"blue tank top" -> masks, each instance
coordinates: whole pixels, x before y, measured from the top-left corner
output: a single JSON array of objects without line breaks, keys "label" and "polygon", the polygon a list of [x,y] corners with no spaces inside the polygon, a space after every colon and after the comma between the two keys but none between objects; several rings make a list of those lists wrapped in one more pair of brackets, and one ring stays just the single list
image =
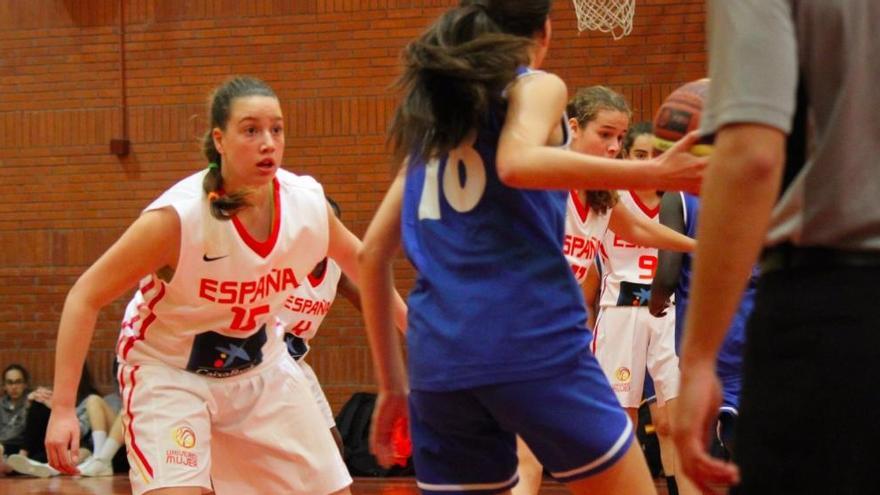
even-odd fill
[{"label": "blue tank top", "polygon": [[443,391],[550,376],[566,371],[588,352],[590,340],[583,297],[562,252],[567,191],[521,190],[504,185],[498,178],[495,158],[505,108],[494,108],[472,138],[448,155],[429,160],[411,159],[407,168],[402,213],[402,239],[405,252],[418,274],[408,300],[408,355],[411,389]]},{"label": "blue tank top", "polygon": [[[752,270],[751,278],[738,307],[718,354],[717,366],[719,375],[724,376],[740,375],[742,367],[742,357],[746,325],[754,304],[755,286],[759,274],[757,264]],[[676,350],[679,354],[688,302],[691,281],[692,255],[684,254],[675,296],[676,324],[675,332],[676,340]],[[699,213],[699,199],[695,196],[685,193],[681,193],[683,203],[685,220],[685,234],[690,237],[695,238]]]}]

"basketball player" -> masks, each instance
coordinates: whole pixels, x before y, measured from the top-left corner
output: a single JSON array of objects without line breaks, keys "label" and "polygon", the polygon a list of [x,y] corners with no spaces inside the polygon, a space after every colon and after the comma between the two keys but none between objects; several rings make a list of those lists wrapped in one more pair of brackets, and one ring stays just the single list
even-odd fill
[{"label": "basketball player", "polygon": [[[715,136],[715,149],[704,190],[690,305],[687,314],[682,354],[682,412],[676,439],[689,473],[706,483],[742,481],[733,493],[869,493],[876,490],[876,449],[880,432],[874,412],[878,403],[876,384],[880,371],[880,339],[876,302],[880,297],[880,146],[878,122],[880,67],[875,61],[880,45],[880,4],[874,0],[754,0],[742,1],[712,0],[707,3],[711,86],[701,125],[702,133]],[[747,330],[743,385],[734,462],[737,466],[710,458],[705,451],[705,429],[716,413],[720,395],[715,372],[716,357],[762,245],[764,250],[754,309]]]},{"label": "basketball player", "polygon": [[[318,329],[329,311],[338,292],[360,311],[360,296],[357,286],[343,274],[339,266],[334,260],[325,257],[309,274],[306,281],[293,289],[285,299],[282,309],[278,314],[278,322],[284,335],[284,340],[289,354],[300,366],[309,383],[309,387],[338,447],[342,452],[343,444],[342,437],[336,425],[332,410],[313,369],[304,359],[310,349],[310,341],[316,336]],[[406,317],[405,312],[399,311],[395,318],[397,327],[405,332]],[[340,207],[328,196],[327,199],[336,217],[340,219]],[[406,309],[401,300],[396,309]]]},{"label": "basketball player", "polygon": [[121,334],[118,350],[127,445],[132,461],[131,478],[133,494],[262,493],[347,494],[351,479],[328,430],[314,426],[325,424],[299,367],[287,356],[282,339],[274,331],[274,319],[289,290],[306,281],[309,272],[323,258],[330,255],[353,280],[357,280],[356,252],[360,243],[329,211],[321,186],[311,178],[280,170],[284,146],[283,117],[278,99],[268,85],[254,78],[235,77],[218,87],[211,98],[210,127],[203,144],[209,167],[179,182],[150,205],[121,238],[79,278],[67,297],[60,324],[56,358],[55,396],[46,444],[51,465],[65,473],[75,474],[78,428],[73,411],[73,394],[99,309],[140,281],[138,292],[143,299],[136,325]]},{"label": "basketball player", "polygon": [[[655,493],[640,449],[632,449],[632,425],[617,403],[589,348],[584,301],[562,252],[566,193],[539,188],[613,188],[636,182],[638,187],[694,188],[702,162],[678,148],[656,161],[631,163],[566,151],[569,135],[564,113],[567,98],[565,84],[556,76],[535,70],[542,63],[550,39],[549,0],[466,1],[445,13],[405,50],[404,95],[390,129],[402,165],[367,232],[361,253],[362,301],[380,386],[372,433],[373,450],[382,464],[391,465],[393,423],[405,416],[409,386],[409,414],[418,487],[425,493],[507,493],[516,482],[515,434],[520,434],[551,473],[578,493]],[[408,334],[409,381],[391,321],[391,263],[401,241],[418,275],[409,299]]]},{"label": "basketball player", "polygon": [[[615,192],[572,190],[568,197],[563,251],[579,283],[583,285],[587,279],[586,275],[597,257],[603,254],[601,242],[611,224],[631,246],[640,245],[661,246],[669,249],[691,251],[695,245],[693,240],[659,225],[630,211],[625,204],[618,202],[619,195]],[[578,90],[567,106],[568,121],[572,134],[571,149],[589,155],[613,158],[618,156],[628,128],[631,112],[623,96],[604,86],[592,86]],[[536,494],[541,486],[542,468],[524,442],[517,442],[520,483],[513,491],[514,495]],[[670,325],[668,352],[672,353]],[[591,300],[587,300],[588,306],[592,310]],[[648,154],[638,159],[650,158]]]}]

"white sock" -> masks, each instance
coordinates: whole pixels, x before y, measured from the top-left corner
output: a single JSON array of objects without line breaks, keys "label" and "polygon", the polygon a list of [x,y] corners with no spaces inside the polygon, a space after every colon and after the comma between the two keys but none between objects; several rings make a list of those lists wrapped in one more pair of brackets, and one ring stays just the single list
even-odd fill
[{"label": "white sock", "polygon": [[113,458],[121,446],[121,444],[111,437],[107,438],[100,451],[96,455],[96,457],[109,463]]},{"label": "white sock", "polygon": [[91,435],[93,443],[93,452],[99,452],[107,439],[107,432],[103,431],[93,430]]}]

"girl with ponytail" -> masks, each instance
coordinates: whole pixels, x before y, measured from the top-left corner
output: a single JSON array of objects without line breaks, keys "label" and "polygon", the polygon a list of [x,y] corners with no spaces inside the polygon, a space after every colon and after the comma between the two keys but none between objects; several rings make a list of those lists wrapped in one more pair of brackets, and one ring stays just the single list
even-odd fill
[{"label": "girl with ponytail", "polygon": [[[115,244],[80,277],[68,294],[58,332],[53,410],[45,442],[51,466],[67,474],[76,474],[79,432],[73,405],[81,369],[100,309],[135,286],[136,317],[122,331],[117,348],[126,428],[132,455],[132,493],[150,494],[247,493],[348,494],[351,479],[300,368],[291,360],[281,336],[275,332],[275,318],[289,292],[306,281],[311,270],[324,258],[331,257],[354,283],[358,281],[357,255],[361,243],[331,212],[321,186],[312,178],[281,170],[285,141],[283,116],[278,98],[265,82],[249,77],[234,77],[216,88],[210,100],[210,128],[202,142],[208,167],[178,182],[150,204]],[[402,300],[395,307],[398,323],[406,319]]]},{"label": "girl with ponytail", "polygon": [[[380,388],[372,432],[373,449],[381,463],[393,462],[393,424],[409,416],[418,485],[424,493],[507,493],[517,482],[515,436],[519,433],[551,473],[577,493],[655,493],[641,450],[632,447],[632,427],[590,351],[583,298],[562,252],[567,189],[647,188],[696,190],[706,161],[685,153],[697,136],[689,136],[659,159],[637,162],[585,155],[567,149],[570,134],[565,117],[566,86],[558,77],[539,70],[551,38],[550,0],[466,0],[443,15],[403,51],[404,70],[398,84],[403,94],[388,136],[401,167],[367,231],[361,253],[362,303]],[[393,295],[391,263],[401,243],[418,274],[409,302],[407,373],[388,308]]]}]

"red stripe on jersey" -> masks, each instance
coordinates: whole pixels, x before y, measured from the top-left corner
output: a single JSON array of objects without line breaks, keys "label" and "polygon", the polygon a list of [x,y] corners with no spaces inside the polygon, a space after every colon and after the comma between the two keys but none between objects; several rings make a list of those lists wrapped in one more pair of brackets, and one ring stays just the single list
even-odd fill
[{"label": "red stripe on jersey", "polygon": [[581,201],[577,190],[570,190],[571,199],[577,211],[580,218],[581,222],[586,222],[590,212],[590,209],[585,206]]},{"label": "red stripe on jersey", "polygon": [[273,195],[274,199],[273,204],[273,221],[271,230],[267,240],[260,242],[253,238],[240,221],[237,216],[233,216],[232,220],[236,230],[244,242],[257,254],[265,259],[272,251],[276,243],[279,234],[280,226],[280,214],[281,216],[279,185],[277,178],[273,179]]},{"label": "red stripe on jersey", "polygon": [[660,210],[660,203],[653,209],[646,205],[637,194],[630,190],[629,193],[636,204],[645,214],[651,218],[655,218],[658,214]]},{"label": "red stripe on jersey", "polygon": [[[135,419],[131,411],[131,403],[134,390],[136,386],[136,381],[135,374],[139,368],[139,366],[133,366],[131,374],[131,387],[126,404],[126,412],[129,418],[128,427],[128,431],[130,440],[130,444],[133,450],[147,471],[150,477],[154,476],[152,467],[151,466],[137,444],[133,426]],[[123,389],[125,386],[124,377],[121,373],[120,376],[122,379],[120,385]]]},{"label": "red stripe on jersey", "polygon": [[[159,292],[157,296],[148,303],[147,303],[150,313],[144,320],[141,326],[139,334],[135,337],[131,337],[126,344],[122,354],[123,359],[126,359],[128,354],[135,343],[140,340],[143,340],[149,327],[156,318],[153,308],[162,298],[165,294],[165,286],[163,283],[159,288]],[[144,294],[154,285],[154,280],[150,280],[152,281],[144,287],[143,292]]]}]

